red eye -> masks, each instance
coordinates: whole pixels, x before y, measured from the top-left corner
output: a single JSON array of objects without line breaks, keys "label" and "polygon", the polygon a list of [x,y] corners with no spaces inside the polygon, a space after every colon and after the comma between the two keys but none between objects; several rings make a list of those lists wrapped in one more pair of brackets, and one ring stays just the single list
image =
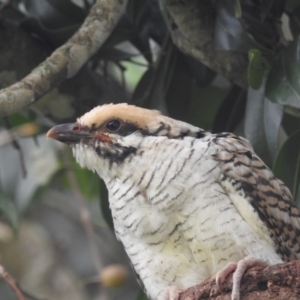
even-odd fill
[{"label": "red eye", "polygon": [[73,128],[73,131],[79,131],[80,130],[80,126],[79,125],[75,125]]}]

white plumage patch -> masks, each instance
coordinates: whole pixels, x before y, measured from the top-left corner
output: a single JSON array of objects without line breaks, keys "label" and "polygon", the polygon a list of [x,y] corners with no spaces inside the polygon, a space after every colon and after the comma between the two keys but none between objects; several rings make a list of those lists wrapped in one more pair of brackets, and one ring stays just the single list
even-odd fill
[{"label": "white plumage patch", "polygon": [[90,170],[94,172],[98,172],[98,170],[102,169],[104,170],[103,166],[104,162],[100,160],[99,162],[99,157],[96,153],[94,149],[87,146],[87,145],[80,143],[82,144],[77,144],[72,147],[73,154],[78,164],[82,167],[86,167]]}]

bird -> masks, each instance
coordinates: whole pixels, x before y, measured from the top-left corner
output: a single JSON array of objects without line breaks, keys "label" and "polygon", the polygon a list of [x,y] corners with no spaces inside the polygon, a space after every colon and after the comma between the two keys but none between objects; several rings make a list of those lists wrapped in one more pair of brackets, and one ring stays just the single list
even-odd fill
[{"label": "bird", "polygon": [[280,180],[276,178],[272,172],[256,154],[248,140],[232,133],[224,132],[214,134],[192,125],[163,115],[158,111],[122,103],[99,105],[77,119],[75,123],[57,125],[48,131],[47,136],[71,146],[75,158],[81,167],[86,167],[99,175],[104,181],[109,193],[109,202],[114,224],[115,234],[122,243],[136,272],[143,284],[147,296],[153,300],[178,300],[184,290],[214,276],[219,289],[229,273],[233,272],[233,283],[231,299],[239,300],[241,279],[246,269],[256,265],[272,265],[300,258],[300,213],[287,186]]}]

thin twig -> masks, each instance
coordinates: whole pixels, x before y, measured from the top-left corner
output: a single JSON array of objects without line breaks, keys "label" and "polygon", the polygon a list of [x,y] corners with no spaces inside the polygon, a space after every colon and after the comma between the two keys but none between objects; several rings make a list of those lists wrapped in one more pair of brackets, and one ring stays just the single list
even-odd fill
[{"label": "thin twig", "polygon": [[33,295],[28,292],[23,290],[18,284],[9,274],[4,268],[1,264],[0,266],[0,275],[9,285],[13,290],[18,298],[18,300],[25,300],[25,297],[29,298],[33,300],[47,300],[44,298],[39,298]]},{"label": "thin twig", "polygon": [[19,300],[25,300],[25,298],[21,291],[16,283],[16,282],[8,273],[1,264],[0,266],[0,276],[4,279],[14,292],[18,299]]}]

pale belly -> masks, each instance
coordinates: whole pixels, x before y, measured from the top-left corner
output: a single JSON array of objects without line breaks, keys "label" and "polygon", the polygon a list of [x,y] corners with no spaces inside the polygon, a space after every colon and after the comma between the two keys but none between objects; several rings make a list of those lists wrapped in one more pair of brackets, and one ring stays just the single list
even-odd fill
[{"label": "pale belly", "polygon": [[[236,210],[235,206],[225,196],[223,200],[219,196],[217,209],[213,200],[206,205],[197,205],[202,202],[193,202],[179,213],[173,213],[168,216],[168,226],[152,235],[137,236],[128,232],[121,239],[136,271],[139,275],[152,299],[156,299],[163,289],[171,285],[175,285],[182,290],[199,283],[215,274],[229,262],[236,262],[250,255],[269,264],[274,264],[283,262],[275,252],[272,243],[256,233]],[[197,203],[196,207],[193,203]],[[165,214],[162,218],[166,218]]]},{"label": "pale belly", "polygon": [[[133,265],[136,271],[139,275],[149,295],[153,299],[157,299],[162,290],[168,286],[174,285],[183,290],[187,288],[200,283],[204,280],[214,275],[225,266],[228,262],[237,261],[251,255],[270,264],[274,264],[282,262],[275,252],[267,247],[254,247],[243,245],[237,245],[234,240],[227,235],[221,234],[213,239],[216,246],[215,248],[210,248],[206,245],[202,243],[198,244],[192,241],[187,241],[181,233],[176,232],[168,239],[157,244],[153,243],[147,243],[133,237],[123,237],[122,241]],[[252,241],[258,244],[262,242],[259,238]]]}]

